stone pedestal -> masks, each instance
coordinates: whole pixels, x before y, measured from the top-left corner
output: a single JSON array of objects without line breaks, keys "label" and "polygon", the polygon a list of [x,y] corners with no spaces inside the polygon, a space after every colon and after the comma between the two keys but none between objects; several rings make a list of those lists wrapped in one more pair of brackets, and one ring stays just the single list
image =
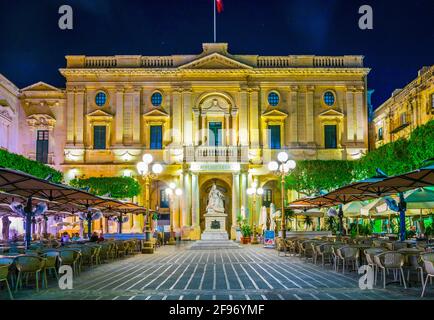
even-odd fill
[{"label": "stone pedestal", "polygon": [[226,229],[226,222],[227,214],[223,213],[219,213],[214,211],[211,211],[204,215],[205,217],[205,231],[202,233],[201,238],[203,240],[228,240],[229,238]]}]

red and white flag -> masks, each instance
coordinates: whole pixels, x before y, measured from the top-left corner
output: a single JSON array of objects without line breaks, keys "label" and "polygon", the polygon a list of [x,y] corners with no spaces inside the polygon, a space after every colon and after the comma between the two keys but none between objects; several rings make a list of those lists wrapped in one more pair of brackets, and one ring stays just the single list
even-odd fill
[{"label": "red and white flag", "polygon": [[217,12],[219,13],[223,12],[224,7],[223,6],[223,0],[215,0],[216,2]]}]

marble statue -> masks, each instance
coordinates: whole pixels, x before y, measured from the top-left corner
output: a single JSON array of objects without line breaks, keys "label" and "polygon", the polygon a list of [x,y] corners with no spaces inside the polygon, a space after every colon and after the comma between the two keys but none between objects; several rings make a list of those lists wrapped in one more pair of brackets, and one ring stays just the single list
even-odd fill
[{"label": "marble statue", "polygon": [[217,213],[224,213],[225,210],[223,200],[224,200],[224,196],[218,189],[215,183],[213,185],[210,191],[208,198],[209,199],[207,207],[207,212],[210,213],[216,212]]}]

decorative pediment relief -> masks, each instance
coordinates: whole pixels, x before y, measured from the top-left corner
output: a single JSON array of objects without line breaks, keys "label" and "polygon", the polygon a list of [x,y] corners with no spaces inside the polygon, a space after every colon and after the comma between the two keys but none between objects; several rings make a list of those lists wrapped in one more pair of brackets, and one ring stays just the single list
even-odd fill
[{"label": "decorative pediment relief", "polygon": [[56,119],[51,116],[47,114],[34,114],[27,117],[27,124],[33,129],[45,129],[52,130],[54,127],[56,123]]},{"label": "decorative pediment relief", "polygon": [[34,91],[52,91],[61,92],[61,90],[53,86],[43,82],[39,82],[22,89],[21,88],[21,92]]},{"label": "decorative pediment relief", "polygon": [[282,111],[275,109],[271,109],[273,110],[266,111],[262,114],[262,118],[272,120],[283,120],[288,117],[288,114]]},{"label": "decorative pediment relief", "polygon": [[96,110],[86,115],[89,121],[97,121],[108,122],[112,120],[114,116],[102,110]]},{"label": "decorative pediment relief", "polygon": [[146,118],[164,117],[169,117],[169,114],[165,111],[163,109],[157,108],[156,109],[152,109],[152,110],[142,115]]},{"label": "decorative pediment relief", "polygon": [[218,53],[213,53],[188,63],[179,67],[181,69],[252,69],[252,67],[238,61],[222,55]]},{"label": "decorative pediment relief", "polygon": [[339,111],[332,109],[330,109],[325,111],[320,114],[319,113],[319,117],[328,118],[334,118],[338,117],[339,118],[344,117],[344,114]]}]

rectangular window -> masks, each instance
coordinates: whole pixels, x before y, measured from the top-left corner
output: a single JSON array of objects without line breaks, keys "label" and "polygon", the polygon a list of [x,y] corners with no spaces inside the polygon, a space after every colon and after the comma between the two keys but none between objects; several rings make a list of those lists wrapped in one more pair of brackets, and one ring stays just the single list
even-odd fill
[{"label": "rectangular window", "polygon": [[382,127],[378,129],[378,138],[377,136],[378,140],[383,140],[383,129]]},{"label": "rectangular window", "polygon": [[432,94],[431,97],[431,107],[434,111],[434,94]]},{"label": "rectangular window", "polygon": [[402,112],[404,113],[401,113],[400,118],[400,123],[401,125],[405,125],[407,122],[406,116],[406,112]]},{"label": "rectangular window", "polygon": [[36,160],[39,162],[46,164],[48,163],[48,159],[49,139],[49,131],[47,130],[38,130],[37,133],[36,154]]},{"label": "rectangular window", "polygon": [[325,144],[325,148],[328,149],[336,149],[337,147],[337,130],[336,125],[326,125],[324,126]]},{"label": "rectangular window", "polygon": [[165,189],[160,189],[160,208],[169,208],[169,196],[167,194]]},{"label": "rectangular window", "polygon": [[264,193],[262,197],[262,202],[264,207],[269,208],[272,202],[272,190],[270,189],[264,189]]},{"label": "rectangular window", "polygon": [[152,125],[154,126],[150,126],[150,149],[158,150],[162,149],[162,126],[160,125]]},{"label": "rectangular window", "polygon": [[105,150],[106,148],[106,126],[94,126],[94,149],[97,150]]},{"label": "rectangular window", "polygon": [[209,122],[209,137],[208,142],[209,140],[209,146],[221,146],[222,144],[222,123],[220,122]]},{"label": "rectangular window", "polygon": [[269,134],[269,148],[272,149],[281,149],[281,126],[279,125],[270,125],[268,126]]}]

